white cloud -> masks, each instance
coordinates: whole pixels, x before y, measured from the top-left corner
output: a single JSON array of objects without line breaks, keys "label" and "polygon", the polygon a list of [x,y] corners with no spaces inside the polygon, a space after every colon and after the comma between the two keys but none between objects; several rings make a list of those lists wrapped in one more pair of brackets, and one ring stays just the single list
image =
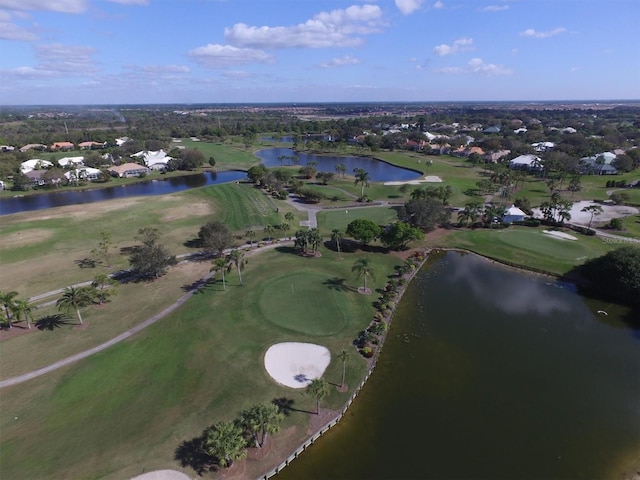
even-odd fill
[{"label": "white cloud", "polygon": [[36,56],[39,62],[37,69],[60,73],[61,74],[72,74],[78,76],[85,76],[90,73],[94,73],[97,69],[96,63],[93,58],[95,51],[92,47],[82,46],[75,46],[60,44],[46,44],[35,46]]},{"label": "white cloud", "polygon": [[190,71],[189,67],[180,65],[128,65],[123,68],[125,68],[134,71],[140,72],[153,75],[170,74],[189,73]]},{"label": "white cloud", "polygon": [[232,70],[234,71],[226,71],[221,74],[226,78],[236,80],[240,80],[253,77],[255,75],[251,73],[246,71],[236,70]]},{"label": "white cloud", "polygon": [[0,0],[0,8],[17,11],[23,10],[44,11],[49,11],[65,13],[81,13],[87,10],[87,2],[84,0]]},{"label": "white cloud", "polygon": [[361,63],[359,59],[349,56],[343,56],[345,57],[335,58],[327,62],[324,62],[319,65],[322,68],[327,68],[338,67],[348,65],[353,65]]},{"label": "white cloud", "polygon": [[464,37],[454,41],[452,45],[443,44],[436,46],[433,50],[436,55],[440,56],[444,56],[454,54],[460,51],[465,51],[470,49],[473,43],[473,39],[468,37]]},{"label": "white cloud", "polygon": [[245,48],[240,48],[228,45],[208,44],[208,45],[196,48],[190,51],[189,54],[196,61],[208,67],[224,67],[252,63],[273,63],[273,57],[266,53],[260,50]]},{"label": "white cloud", "polygon": [[504,11],[509,9],[509,5],[489,5],[479,9],[480,11],[487,12],[495,12]]},{"label": "white cloud", "polygon": [[567,29],[563,27],[559,27],[552,30],[548,31],[541,32],[531,28],[524,31],[520,33],[521,36],[526,37],[542,39],[547,38],[561,34],[567,31]]},{"label": "white cloud", "polygon": [[480,58],[472,58],[464,67],[445,67],[436,71],[440,73],[451,74],[476,74],[486,76],[492,76],[509,75],[513,73],[513,71],[501,65],[491,64],[486,63]]},{"label": "white cloud", "polygon": [[403,15],[410,15],[415,11],[421,8],[421,6],[424,0],[395,0],[395,5],[400,11]]},{"label": "white cloud", "polygon": [[368,34],[378,32],[383,24],[381,7],[369,4],[360,6],[351,6],[345,9],[322,12],[303,23],[288,27],[279,26],[273,27],[266,26],[258,27],[239,23],[230,28],[225,28],[225,40],[234,46],[264,49],[351,47],[362,44],[362,39],[351,35],[356,34]]},{"label": "white cloud", "polygon": [[125,5],[149,5],[149,0],[106,0],[113,3],[115,3]]},{"label": "white cloud", "polygon": [[444,8],[444,3],[441,1],[439,0],[435,2],[433,6],[434,9],[440,9]]},{"label": "white cloud", "polygon": [[8,40],[31,41],[37,40],[37,36],[29,30],[18,25],[7,22],[0,22],[0,39]]}]

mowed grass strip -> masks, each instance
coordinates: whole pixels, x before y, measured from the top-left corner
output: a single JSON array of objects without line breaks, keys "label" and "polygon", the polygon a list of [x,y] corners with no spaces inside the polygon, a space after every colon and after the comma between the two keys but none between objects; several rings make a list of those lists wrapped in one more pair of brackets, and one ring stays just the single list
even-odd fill
[{"label": "mowed grass strip", "polygon": [[351,208],[347,207],[343,209],[329,210],[325,210],[316,214],[319,230],[326,236],[330,236],[332,229],[338,229],[344,233],[347,227],[353,220],[360,219],[367,219],[372,221],[379,225],[386,225],[397,220],[397,211],[392,207],[373,207]]},{"label": "mowed grass strip", "polygon": [[[270,379],[263,366],[264,353],[271,344],[287,341],[320,343],[330,349],[333,360],[324,377],[335,384],[340,383],[342,366],[335,356],[344,348],[349,348],[357,333],[367,325],[373,313],[372,296],[362,296],[348,288],[333,292],[349,299],[328,304],[315,315],[299,315],[299,309],[288,310],[291,303],[313,305],[313,295],[326,288],[321,279],[337,277],[354,290],[359,284],[350,271],[353,262],[363,254],[348,254],[343,262],[324,250],[322,258],[301,258],[284,248],[251,257],[243,276],[246,285],[241,287],[233,271],[228,275],[226,291],[218,281],[208,286],[173,314],[124,342],[71,366],[23,384],[3,389],[0,416],[0,475],[4,478],[131,478],[145,469],[180,468],[173,455],[179,444],[200,434],[202,429],[216,422],[234,418],[240,410],[254,403],[283,397],[292,400],[294,409],[313,411],[316,402],[302,391],[280,386]],[[344,315],[345,325],[339,334],[319,337],[278,327],[266,319],[259,300],[265,291],[274,296],[272,306],[281,305],[282,323],[298,322],[302,330],[313,331],[313,326],[304,327],[302,321],[315,322],[342,314],[339,310],[344,302],[351,304],[351,315]],[[270,282],[282,282],[282,276],[273,276],[275,271],[308,272],[318,286],[298,292],[292,302],[291,292],[268,286]],[[285,440],[275,439],[275,446],[285,441],[290,449],[305,437],[308,414],[294,411],[284,422]],[[367,254],[372,259],[377,279],[368,281],[373,288],[380,287],[399,260],[389,255]],[[353,388],[359,381],[366,367],[364,360],[353,351],[347,365],[347,383]],[[324,407],[339,408],[353,391],[342,393],[333,388],[323,403]],[[248,465],[248,476],[255,478],[266,468],[262,465]],[[130,307],[134,312],[138,305],[132,301]]]}]

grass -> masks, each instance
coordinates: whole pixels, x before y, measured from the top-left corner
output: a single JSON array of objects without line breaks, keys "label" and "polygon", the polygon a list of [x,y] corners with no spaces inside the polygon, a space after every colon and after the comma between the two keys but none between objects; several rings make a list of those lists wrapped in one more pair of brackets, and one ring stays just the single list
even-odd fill
[{"label": "grass", "polygon": [[[327,346],[334,356],[346,347],[372,316],[371,298],[353,292],[358,285],[349,269],[359,254],[351,254],[343,261],[336,261],[334,252],[324,251],[322,258],[302,258],[283,249],[252,257],[244,276],[246,287],[237,286],[237,277],[230,273],[226,291],[216,282],[173,314],[128,340],[75,365],[3,391],[3,408],[0,414],[0,427],[3,433],[0,461],[3,478],[126,478],[147,469],[172,467],[173,452],[180,442],[200,434],[203,428],[217,421],[230,419],[241,409],[253,403],[283,396],[293,400],[295,408],[312,411],[316,402],[301,391],[279,386],[269,378],[262,366],[262,357],[269,346],[280,341],[309,341]],[[308,287],[296,292],[295,303],[314,305],[319,291],[325,298],[334,298],[313,315],[301,315],[302,310],[275,307],[292,304],[291,289],[282,289],[283,275],[273,276],[275,263],[280,271],[306,272],[296,280],[308,282]],[[379,277],[373,286],[380,286],[398,260],[390,256],[371,254]],[[352,354],[347,367],[347,383],[355,386],[364,372],[365,364],[362,358]],[[294,413],[285,421],[285,428],[295,427],[294,440],[304,439],[306,416]],[[323,405],[337,409],[350,395],[333,389]],[[324,377],[339,384],[342,363],[333,361]],[[323,283],[336,277],[345,279],[346,288],[335,289],[332,283]],[[316,322],[334,323],[334,327],[318,330]],[[297,329],[283,328],[281,324],[297,325]],[[327,334],[338,328],[339,334]]]},{"label": "grass", "polygon": [[323,235],[329,236],[333,229],[339,229],[344,233],[349,223],[356,219],[367,219],[373,221],[379,225],[387,225],[397,219],[397,213],[395,209],[391,207],[368,207],[366,208],[355,208],[347,209],[327,210],[317,213],[318,227]]},{"label": "grass", "polygon": [[232,145],[220,143],[204,142],[203,141],[195,142],[190,139],[186,138],[179,143],[174,144],[174,146],[183,146],[187,148],[194,148],[200,150],[204,155],[207,162],[210,157],[214,158],[216,162],[215,168],[237,169],[246,170],[259,162],[258,158],[253,155],[252,150],[247,150],[237,145]]}]

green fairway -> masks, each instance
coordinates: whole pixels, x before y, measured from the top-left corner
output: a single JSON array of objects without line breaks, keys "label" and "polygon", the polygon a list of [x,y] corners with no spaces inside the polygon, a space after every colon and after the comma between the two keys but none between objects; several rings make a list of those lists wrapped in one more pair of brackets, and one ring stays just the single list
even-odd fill
[{"label": "green fairway", "polygon": [[317,213],[318,227],[324,235],[329,235],[333,229],[338,229],[344,232],[349,224],[356,219],[368,219],[380,225],[386,225],[397,220],[397,211],[392,207],[385,207],[350,208],[331,210],[327,210]]}]

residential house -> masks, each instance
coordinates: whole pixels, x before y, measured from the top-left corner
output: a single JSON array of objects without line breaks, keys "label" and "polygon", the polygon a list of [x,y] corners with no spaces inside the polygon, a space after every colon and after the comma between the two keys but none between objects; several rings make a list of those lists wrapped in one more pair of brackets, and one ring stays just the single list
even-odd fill
[{"label": "residential house", "polygon": [[126,143],[131,140],[133,140],[126,136],[125,137],[117,138],[115,140],[116,145],[119,147],[120,147]]},{"label": "residential house", "polygon": [[142,151],[131,155],[131,157],[138,158],[142,158],[144,161],[146,166],[153,170],[166,170],[169,162],[173,158],[169,156],[162,149],[158,151]]},{"label": "residential house", "polygon": [[47,169],[53,167],[53,164],[49,161],[41,159],[33,159],[22,162],[20,168],[22,172],[26,174],[28,171]]},{"label": "residential house", "polygon": [[25,145],[18,150],[21,152],[25,152],[31,150],[39,150],[41,151],[46,150],[47,146],[43,144],[28,144],[26,145]]},{"label": "residential house", "polygon": [[500,151],[492,152],[487,154],[483,157],[486,163],[497,163],[503,158],[511,153],[511,150],[498,150]]},{"label": "residential house", "polygon": [[513,205],[506,210],[502,218],[502,222],[509,224],[515,221],[523,221],[527,214],[520,209]]},{"label": "residential house", "polygon": [[540,158],[532,154],[524,154],[526,155],[521,155],[509,161],[509,167],[513,169],[528,170],[541,170],[543,162]]},{"label": "residential house", "polygon": [[556,143],[552,142],[536,142],[531,144],[531,145],[537,153],[538,152],[545,152],[554,148]]},{"label": "residential house", "polygon": [[105,145],[105,143],[101,143],[92,141],[86,141],[78,144],[78,148],[82,149],[103,148]]},{"label": "residential house", "polygon": [[15,147],[7,145],[0,145],[0,151],[5,152],[15,151]]},{"label": "residential house", "polygon": [[525,127],[522,127],[518,128],[513,131],[516,134],[520,134],[525,133],[529,130]]},{"label": "residential house", "polygon": [[617,155],[611,152],[605,152],[589,157],[580,158],[579,165],[581,173],[592,173],[600,175],[613,175],[618,174],[617,168],[612,164],[617,157]]},{"label": "residential house", "polygon": [[75,156],[73,157],[65,157],[58,160],[58,164],[63,168],[70,168],[83,165],[84,157],[82,156]]},{"label": "residential house", "polygon": [[99,180],[102,174],[101,170],[95,168],[87,167],[81,167],[83,168],[78,168],[65,172],[64,175],[70,182],[74,182],[80,180],[86,180],[90,181]]},{"label": "residential house", "polygon": [[122,178],[126,178],[143,176],[148,174],[150,170],[145,166],[140,165],[135,163],[126,163],[118,166],[114,166],[110,168],[109,172],[112,176],[116,176]]},{"label": "residential house", "polygon": [[55,142],[51,145],[50,149],[53,150],[70,150],[74,149],[74,144],[71,142]]},{"label": "residential house", "polygon": [[483,130],[482,133],[487,134],[495,134],[500,133],[501,129],[501,127],[497,125],[489,127],[488,127]]}]

